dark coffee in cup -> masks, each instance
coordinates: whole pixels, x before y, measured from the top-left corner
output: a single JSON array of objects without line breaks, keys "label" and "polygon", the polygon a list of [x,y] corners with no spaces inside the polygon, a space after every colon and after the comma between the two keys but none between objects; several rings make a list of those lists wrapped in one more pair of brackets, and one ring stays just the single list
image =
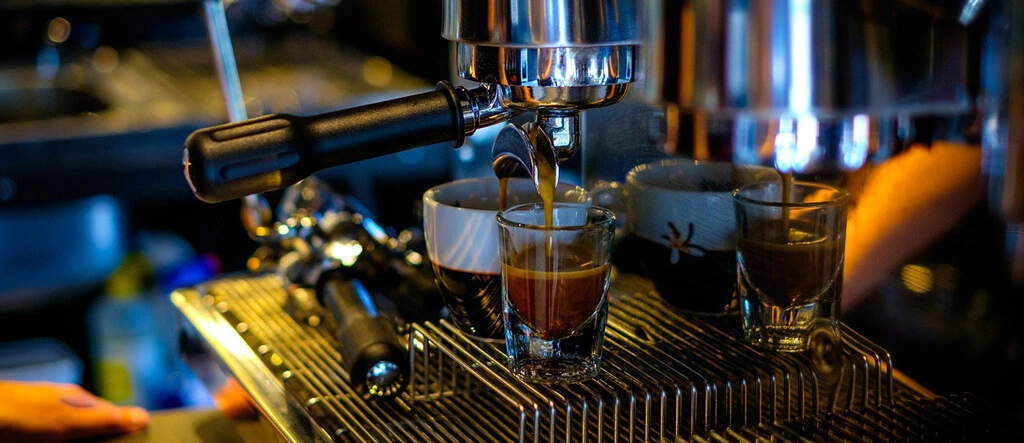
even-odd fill
[{"label": "dark coffee in cup", "polygon": [[593,378],[600,370],[602,347],[607,319],[611,253],[614,230],[614,214],[608,209],[576,203],[554,203],[549,213],[543,204],[518,205],[503,211],[497,216],[501,239],[504,317],[506,330],[506,350],[510,370],[514,376],[526,382],[552,384],[574,383]]},{"label": "dark coffee in cup", "polygon": [[678,252],[665,245],[634,236],[623,240],[619,250],[630,256],[638,268],[636,272],[648,278],[652,283],[659,294],[668,302],[688,312],[713,315],[734,311],[734,290],[737,279],[735,250],[729,249],[701,251],[696,254]]},{"label": "dark coffee in cup", "polygon": [[435,278],[444,302],[449,309],[451,321],[461,330],[475,336],[485,338],[499,338],[503,336],[501,301],[501,272],[496,274],[480,272],[470,272],[452,269],[434,263],[432,266],[435,274]]},{"label": "dark coffee in cup", "polygon": [[785,352],[798,352],[814,347],[820,336],[834,342],[841,338],[840,312],[848,195],[840,189],[820,184],[788,180],[784,183],[756,183],[737,190],[734,197],[737,229],[737,262],[740,273],[738,287],[744,336],[750,343]]}]

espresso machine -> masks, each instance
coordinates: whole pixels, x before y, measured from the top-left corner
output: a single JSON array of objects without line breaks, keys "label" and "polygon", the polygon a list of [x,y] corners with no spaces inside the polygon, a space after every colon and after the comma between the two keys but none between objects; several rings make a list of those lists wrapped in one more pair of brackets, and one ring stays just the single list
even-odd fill
[{"label": "espresso machine", "polygon": [[[480,128],[504,123],[491,148],[494,173],[505,178],[521,167],[536,181],[539,162],[553,165],[582,154],[588,183],[602,178],[595,159],[615,158],[618,164],[635,161],[597,137],[601,112],[641,108],[646,144],[672,154],[761,165],[799,174],[856,169],[896,154],[906,142],[929,140],[930,117],[975,115],[980,122],[991,206],[1006,219],[1009,255],[1018,277],[1021,272],[1019,225],[1024,221],[1024,159],[1020,143],[1024,96],[1024,7],[1010,0],[840,1],[444,0],[442,35],[452,42],[456,74],[478,86],[467,88],[443,81],[431,92],[315,116],[268,115],[195,131],[186,142],[183,160],[187,179],[197,197],[209,203],[247,197],[246,225],[253,233],[269,220],[254,194],[292,186],[318,170],[433,143],[450,142],[456,148]],[[844,326],[844,341],[807,354],[781,355],[748,346],[729,329],[678,314],[655,296],[646,281],[621,273],[612,282],[606,366],[593,385],[542,387],[525,384],[509,377],[500,348],[467,338],[445,321],[400,324],[397,328],[408,365],[402,369],[408,387],[385,399],[372,398],[355,385],[330,324],[294,315],[295,296],[275,273],[225,277],[171,295],[183,318],[186,359],[213,380],[236,379],[270,431],[257,435],[282,441],[537,441],[812,440],[922,439],[1002,436],[983,401],[969,395],[939,396],[898,372],[887,351]],[[336,212],[309,221],[352,219],[356,213]]]}]

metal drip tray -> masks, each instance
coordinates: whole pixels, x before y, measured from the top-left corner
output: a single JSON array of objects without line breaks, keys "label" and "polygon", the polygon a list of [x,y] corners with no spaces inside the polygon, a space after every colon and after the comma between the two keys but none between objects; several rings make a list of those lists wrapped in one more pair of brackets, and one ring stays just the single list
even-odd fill
[{"label": "metal drip tray", "polygon": [[722,431],[712,431],[708,436],[693,436],[692,442],[754,442],[770,440],[777,442],[813,441],[818,442],[883,441],[993,441],[1002,440],[988,422],[993,416],[978,398],[967,395],[947,398],[922,399],[900,398],[892,406],[843,411],[815,416],[789,422],[769,423]]},{"label": "metal drip tray", "polygon": [[[830,363],[804,354],[778,354],[747,345],[733,331],[678,313],[650,291],[646,281],[619,274],[613,281],[602,371],[597,378],[586,383],[556,387],[525,384],[508,374],[502,345],[470,339],[445,321],[403,326],[414,376],[408,390],[390,402],[366,402],[349,385],[331,325],[290,316],[284,307],[289,296],[275,276],[226,277],[195,288],[176,291],[171,297],[194,333],[248,392],[258,407],[285,441],[329,440],[358,441],[670,441],[679,439],[758,440],[768,436],[798,440],[811,429],[853,429],[849,435],[914,437],[928,434],[929,428],[970,427],[971,408],[960,408],[958,399],[937,399],[894,372],[888,353],[844,326],[844,341]],[[942,412],[956,409],[959,420],[946,420]]]}]

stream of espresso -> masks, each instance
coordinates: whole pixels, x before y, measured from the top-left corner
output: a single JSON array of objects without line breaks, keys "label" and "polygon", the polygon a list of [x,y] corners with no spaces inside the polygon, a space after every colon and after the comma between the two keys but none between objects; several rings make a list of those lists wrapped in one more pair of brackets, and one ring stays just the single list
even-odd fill
[{"label": "stream of espresso", "polygon": [[[559,307],[568,303],[579,302],[570,292],[560,293],[556,284],[563,281],[568,282],[577,280],[566,280],[564,275],[556,267],[563,258],[560,250],[556,249],[555,241],[551,229],[553,225],[553,204],[557,179],[555,173],[555,165],[546,161],[542,156],[538,156],[536,171],[538,180],[537,188],[543,204],[544,212],[545,227],[549,229],[546,233],[545,242],[545,272],[536,274],[547,288],[551,296],[537,300],[545,304],[544,312],[553,313],[559,313],[563,317],[573,310],[562,312]],[[576,309],[577,312],[593,312],[593,306],[585,303],[589,309]],[[584,322],[574,319],[573,326]],[[569,331],[552,331],[564,335]],[[598,272],[592,275],[600,275]]]},{"label": "stream of espresso", "polygon": [[[545,220],[545,227],[550,228],[553,226],[553,205],[556,187],[555,166],[547,161],[542,157],[538,157],[536,172],[538,182],[537,189],[543,205]],[[507,209],[508,183],[508,177],[499,178],[499,210],[503,210]]]},{"label": "stream of espresso", "polygon": [[508,177],[499,178],[499,210],[504,211],[508,207],[507,203],[508,193]]},{"label": "stream of espresso", "polygon": [[[568,294],[556,295],[564,291],[557,290],[566,283],[577,281],[569,277],[560,275],[558,265],[561,256],[567,259],[572,254],[563,254],[556,247],[551,229],[553,225],[553,206],[557,181],[555,173],[556,165],[548,161],[542,156],[537,156],[536,170],[537,190],[542,201],[546,231],[544,242],[544,271],[523,272],[522,277],[530,277],[525,280],[514,278],[515,272],[506,270],[507,283],[515,287],[517,281],[534,281],[527,288],[547,288],[542,294],[538,294],[534,303],[516,302],[516,306],[531,306],[524,312],[528,321],[532,325],[550,333],[562,334],[567,333],[562,326],[547,321],[539,322],[532,312],[543,313],[549,316],[565,317],[572,309],[567,310],[567,303],[575,303],[577,297]],[[507,194],[508,178],[499,178],[499,210],[507,210]],[[592,306],[587,305],[588,309],[575,309],[588,315],[594,310]],[[574,325],[581,322],[574,318],[570,323]],[[590,272],[595,276],[602,275],[596,272]],[[535,306],[536,301],[542,305]],[[517,294],[521,291],[513,291]]]},{"label": "stream of espresso", "polygon": [[549,228],[553,228],[553,204],[556,185],[555,166],[546,162],[542,159],[538,158],[537,168],[538,182],[538,191],[543,203],[545,219],[545,227]]},{"label": "stream of espresso", "polygon": [[[782,174],[782,198],[781,202],[785,205],[792,203],[792,198],[793,176],[792,172]],[[790,209],[787,205],[783,207],[782,222],[782,226],[783,232],[789,232]]]},{"label": "stream of espresso", "polygon": [[[541,272],[531,272],[523,274],[544,283],[536,283],[526,286],[531,287],[537,286],[547,288],[550,296],[536,297],[543,306],[537,306],[525,311],[529,321],[537,322],[531,313],[535,310],[540,313],[555,314],[563,317],[567,311],[563,305],[574,302],[575,297],[556,296],[560,291],[556,290],[562,283],[576,280],[565,280],[566,277],[560,277],[557,267],[559,256],[569,254],[561,254],[556,248],[552,231],[547,231],[544,243],[545,262],[545,270]],[[542,156],[538,156],[536,168],[537,182],[537,189],[543,205],[545,228],[553,228],[553,206],[556,186],[555,165],[545,160]],[[507,205],[507,192],[508,178],[500,178],[499,183],[499,206],[501,210],[505,210]],[[553,332],[560,334],[565,333],[559,327],[545,322],[531,324],[544,330],[551,328]],[[588,314],[594,310],[590,309],[577,310]],[[508,278],[514,284],[516,280],[507,272]],[[533,306],[533,303],[526,305],[516,302],[522,306]],[[574,325],[579,322],[569,322]]]}]

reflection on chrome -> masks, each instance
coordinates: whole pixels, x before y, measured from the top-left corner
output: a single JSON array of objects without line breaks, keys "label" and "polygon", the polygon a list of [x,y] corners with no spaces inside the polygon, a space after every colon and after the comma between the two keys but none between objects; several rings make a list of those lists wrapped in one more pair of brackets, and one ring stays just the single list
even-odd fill
[{"label": "reflection on chrome", "polygon": [[848,169],[856,169],[862,167],[867,158],[869,146],[868,145],[869,141],[870,121],[867,115],[855,115],[851,120],[842,122],[842,140],[840,144],[841,161],[843,166]]},{"label": "reflection on chrome", "polygon": [[812,116],[802,116],[796,119],[787,116],[780,119],[777,134],[774,141],[775,153],[775,167],[781,172],[801,172],[807,169],[809,165],[820,157],[820,153],[818,149],[819,124],[818,119]]},{"label": "reflection on chrome", "polygon": [[[818,41],[812,34],[812,5],[810,0],[796,0],[790,2],[791,11],[789,23],[789,34],[781,36],[789,39],[789,62],[790,73],[788,82],[783,82],[782,87],[788,83],[789,110],[798,113],[809,112],[812,106],[812,86],[815,80],[813,70],[814,61],[812,47]],[[784,80],[786,76],[778,76],[776,80]],[[814,127],[816,133],[818,122],[814,121]],[[779,36],[773,35],[773,39]]]}]

